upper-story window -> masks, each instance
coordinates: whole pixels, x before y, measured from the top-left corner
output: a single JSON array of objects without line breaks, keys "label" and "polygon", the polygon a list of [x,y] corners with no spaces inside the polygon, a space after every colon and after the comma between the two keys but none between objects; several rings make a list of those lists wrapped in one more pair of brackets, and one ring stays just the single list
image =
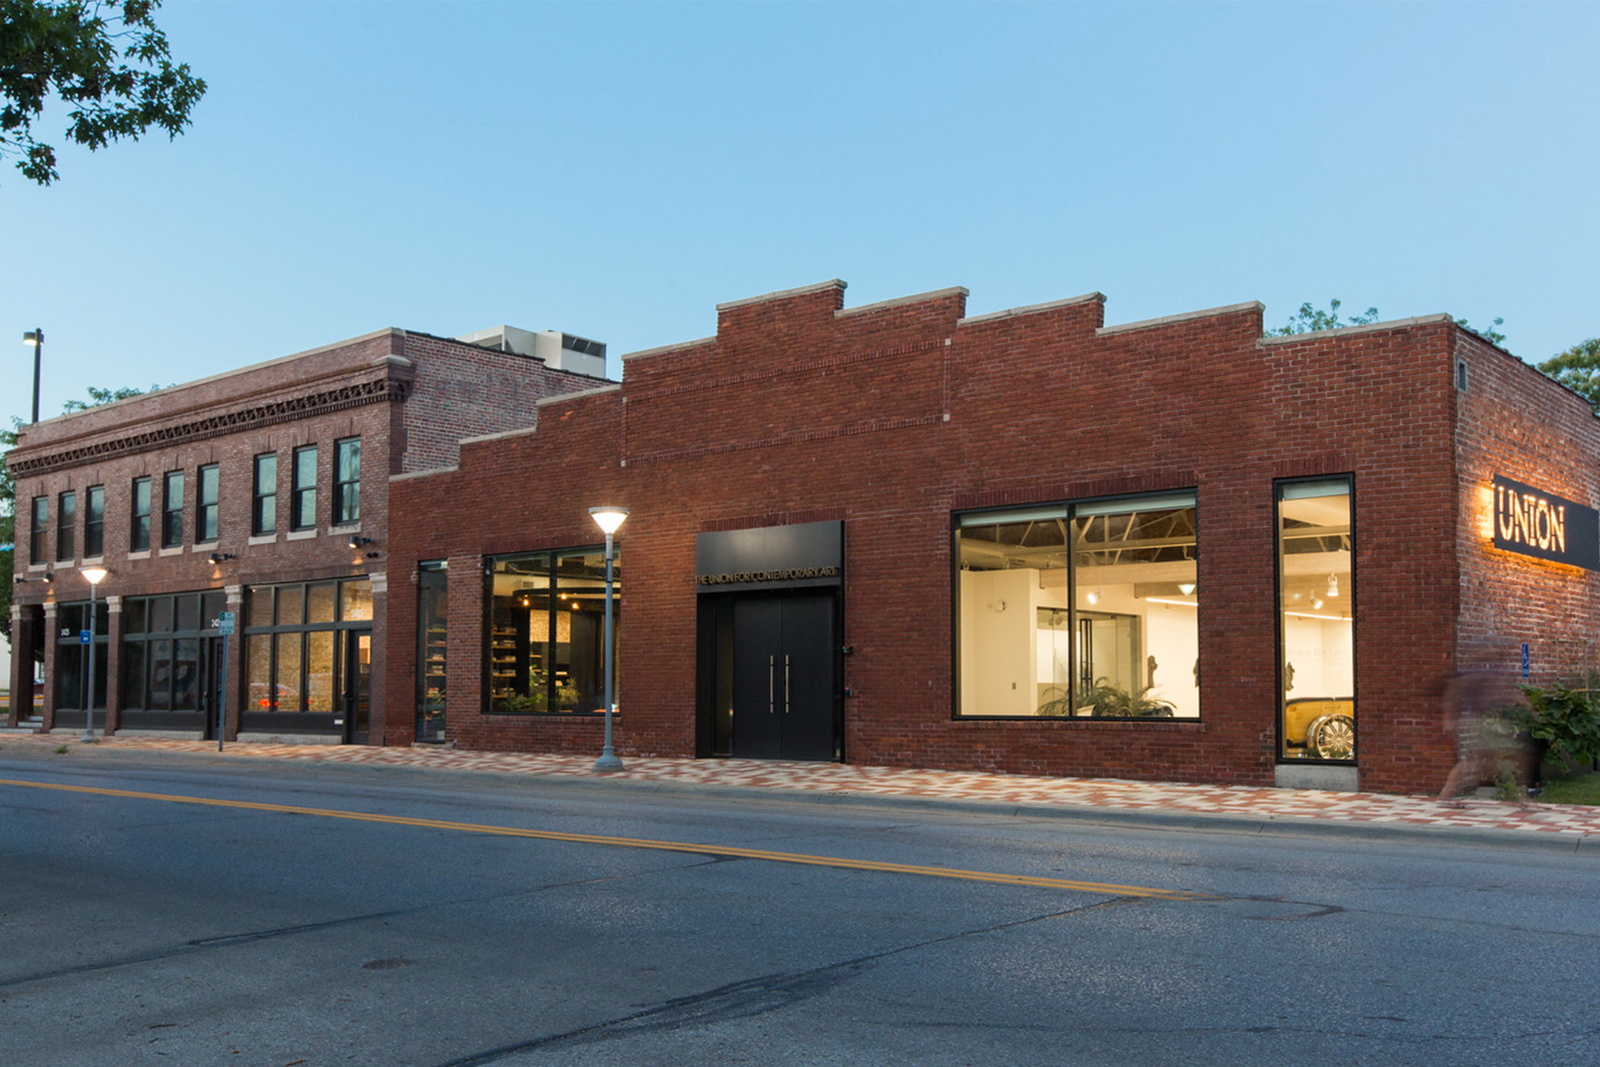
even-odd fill
[{"label": "upper-story window", "polygon": [[312,529],[316,524],[316,491],[317,451],[316,446],[306,446],[293,450],[293,475],[291,528],[295,530]]},{"label": "upper-story window", "polygon": [[276,531],[277,453],[265,453],[255,456],[252,515],[252,534],[256,536],[273,535]]},{"label": "upper-story window", "polygon": [[33,497],[32,506],[30,548],[30,564],[40,564],[47,562],[49,558],[48,549],[48,498],[44,496]]},{"label": "upper-story window", "polygon": [[56,557],[57,561],[70,561],[74,558],[75,542],[76,496],[73,491],[64,491],[58,497],[57,532]]},{"label": "upper-story window", "polygon": [[164,484],[162,544],[163,548],[181,547],[183,543],[183,508],[184,474],[181,470],[166,473]]},{"label": "upper-story window", "polygon": [[357,523],[360,519],[360,438],[352,438],[335,442],[336,455],[332,521],[335,525]]},{"label": "upper-story window", "polygon": [[96,558],[103,555],[104,504],[105,496],[104,486],[91,486],[86,491],[83,553],[86,558]]},{"label": "upper-story window", "polygon": [[151,546],[152,488],[150,476],[134,478],[132,483],[131,498],[130,551],[147,551]]},{"label": "upper-story window", "polygon": [[219,477],[218,464],[208,464],[198,468],[196,523],[196,543],[216,542],[219,536]]}]

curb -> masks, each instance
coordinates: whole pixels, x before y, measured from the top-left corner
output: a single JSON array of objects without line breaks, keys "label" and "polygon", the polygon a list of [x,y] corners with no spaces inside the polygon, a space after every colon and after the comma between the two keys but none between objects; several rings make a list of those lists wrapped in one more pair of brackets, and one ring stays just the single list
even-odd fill
[{"label": "curb", "polygon": [[[1421,840],[1465,846],[1593,855],[1600,851],[1600,834],[1569,830],[1546,831],[1256,815],[1248,813],[1202,812],[852,792],[846,790],[821,792],[770,786],[720,785],[715,783],[550,774],[525,774],[493,769],[368,762],[287,760],[292,764],[341,770],[356,769],[369,773],[403,772],[461,777],[477,781],[548,785],[559,789],[592,792],[621,790],[639,794],[713,797],[793,805],[828,805],[887,810],[930,811],[997,818],[1060,820],[1088,825],[1123,826],[1268,837],[1308,836],[1371,841]],[[101,747],[95,751],[118,758],[150,757],[216,766],[230,759],[249,759],[260,766],[284,757],[233,751],[227,754],[174,751],[150,747],[133,750]],[[41,745],[33,750],[45,755],[49,750]]]}]

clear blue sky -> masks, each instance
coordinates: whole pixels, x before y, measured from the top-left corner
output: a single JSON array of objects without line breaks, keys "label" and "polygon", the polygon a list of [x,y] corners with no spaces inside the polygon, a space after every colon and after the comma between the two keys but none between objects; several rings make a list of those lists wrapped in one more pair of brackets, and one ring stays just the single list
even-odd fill
[{"label": "clear blue sky", "polygon": [[1600,332],[1595,251],[1600,245],[1600,4],[1095,5],[170,3],[158,14],[175,51],[211,84],[185,136],[61,154],[61,181],[42,190],[0,166],[0,303],[9,345],[0,415],[27,415],[31,359],[20,333],[46,328],[45,414],[84,387],[182,381],[391,326],[449,335],[500,323],[567,330],[608,342],[612,355],[714,333],[715,303],[841,276],[851,306],[956,284],[969,287],[972,314],[1103,290],[1112,323],[1255,299],[1278,325],[1303,301],[1341,298],[1350,313],[1375,304],[1387,319],[1445,311],[1481,324],[1503,315],[1510,349],[1535,361]]}]

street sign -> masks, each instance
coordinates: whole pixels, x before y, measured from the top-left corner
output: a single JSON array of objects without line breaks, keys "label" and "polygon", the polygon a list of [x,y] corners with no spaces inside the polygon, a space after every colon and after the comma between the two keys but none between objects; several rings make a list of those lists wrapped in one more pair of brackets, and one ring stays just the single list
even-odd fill
[{"label": "street sign", "polygon": [[221,612],[216,621],[216,627],[221,635],[231,635],[235,633],[235,614],[231,612]]},{"label": "street sign", "polygon": [[79,645],[90,645],[92,642],[92,632],[86,629],[79,631]]}]

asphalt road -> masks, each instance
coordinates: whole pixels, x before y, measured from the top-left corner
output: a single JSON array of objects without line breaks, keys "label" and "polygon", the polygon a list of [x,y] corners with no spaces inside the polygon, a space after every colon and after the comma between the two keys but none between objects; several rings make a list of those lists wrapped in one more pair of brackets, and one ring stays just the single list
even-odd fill
[{"label": "asphalt road", "polygon": [[[214,764],[166,757],[88,760],[3,752],[0,792],[0,1063],[14,1067],[160,1063],[205,1065],[860,1064],[1374,1065],[1531,1063],[1547,1067],[1600,1064],[1600,861],[1594,852],[1483,843],[1435,834],[1388,836],[1171,828],[935,808],[653,792],[618,783],[558,782],[348,766]],[[79,791],[84,787],[225,802],[202,804]],[[618,843],[616,837],[690,844],[685,852]]]}]

